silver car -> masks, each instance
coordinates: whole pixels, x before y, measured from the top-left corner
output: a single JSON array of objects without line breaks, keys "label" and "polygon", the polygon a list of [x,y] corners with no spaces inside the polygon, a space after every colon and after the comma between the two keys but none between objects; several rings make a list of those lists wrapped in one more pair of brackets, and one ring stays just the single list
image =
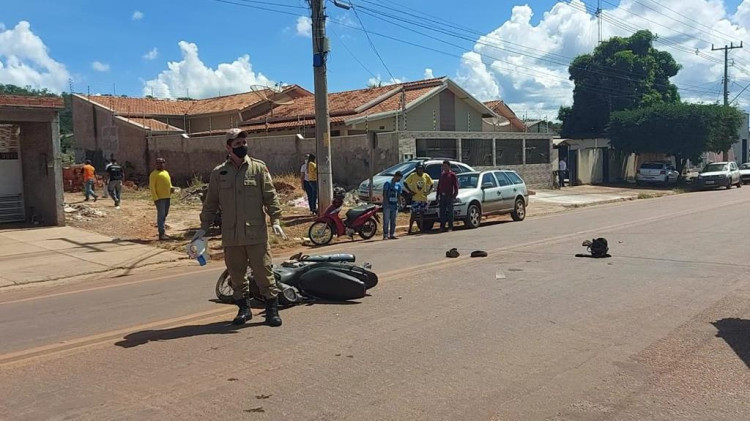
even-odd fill
[{"label": "silver car", "polygon": [[740,167],[740,174],[743,184],[750,184],[750,163],[743,163]]},{"label": "silver car", "polygon": [[[522,221],[526,215],[526,208],[529,202],[528,190],[526,184],[515,171],[505,170],[489,170],[491,171],[473,172],[457,174],[459,193],[454,203],[454,216],[456,220],[462,220],[468,228],[476,228],[480,225],[482,216],[494,214],[510,214],[515,221]],[[430,205],[424,217],[426,230],[430,229],[439,219],[439,204],[436,197],[436,192],[429,195]]]},{"label": "silver car", "polygon": [[[376,174],[373,178],[373,199],[371,202],[378,204],[382,203],[383,186],[386,182],[391,180],[394,174],[399,170],[403,176],[402,182],[413,172],[415,171],[418,164],[422,163],[425,167],[425,171],[436,183],[440,176],[442,163],[446,159],[432,158],[416,158],[395,165]],[[365,180],[360,183],[357,191],[360,200],[370,202],[369,193],[370,184],[369,180]],[[461,173],[474,171],[474,169],[467,165],[450,159],[452,171],[457,174]],[[400,197],[399,209],[404,210],[407,204],[411,202],[411,198],[405,191],[404,196]]]},{"label": "silver car", "polygon": [[729,190],[735,184],[738,188],[742,186],[742,182],[739,168],[735,162],[717,162],[707,164],[700,173],[696,181],[699,188],[706,188],[725,187]]}]

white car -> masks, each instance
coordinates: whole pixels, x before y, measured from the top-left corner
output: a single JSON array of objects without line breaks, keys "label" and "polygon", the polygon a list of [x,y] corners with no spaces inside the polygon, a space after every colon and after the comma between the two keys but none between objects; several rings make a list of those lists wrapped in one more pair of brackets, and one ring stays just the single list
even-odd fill
[{"label": "white car", "polygon": [[742,186],[742,182],[739,168],[735,162],[717,162],[707,164],[700,173],[697,179],[697,186],[700,188],[708,188],[725,187],[729,190],[732,185],[736,185],[738,188]]},{"label": "white car", "polygon": [[[371,202],[378,204],[382,203],[383,187],[386,181],[390,181],[395,173],[399,170],[403,175],[402,182],[415,170],[418,164],[424,165],[425,171],[435,182],[435,187],[442,171],[442,164],[445,159],[435,158],[416,158],[395,165],[376,174],[373,178],[373,197]],[[475,171],[472,167],[457,161],[449,159],[452,171],[457,174]],[[359,199],[366,202],[370,202],[369,191],[369,180],[363,180],[358,187],[358,193]],[[399,210],[403,211],[411,201],[411,196],[404,192],[399,199]]]},{"label": "white car", "polygon": [[750,163],[745,163],[741,165],[740,166],[740,174],[743,184],[750,184]]},{"label": "white car", "polygon": [[639,168],[636,175],[636,185],[642,185],[648,183],[655,183],[665,185],[665,186],[676,182],[680,173],[670,164],[663,162],[644,162]]}]

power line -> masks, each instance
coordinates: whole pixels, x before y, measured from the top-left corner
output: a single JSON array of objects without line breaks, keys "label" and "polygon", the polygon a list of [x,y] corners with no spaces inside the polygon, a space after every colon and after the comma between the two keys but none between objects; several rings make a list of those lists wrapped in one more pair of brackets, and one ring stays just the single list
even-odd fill
[{"label": "power line", "polygon": [[352,9],[356,17],[359,22],[362,29],[365,34],[369,44],[371,48],[380,61],[383,66],[391,78],[391,82],[396,80],[380,54],[374,44],[360,17],[356,7],[352,4]]},{"label": "power line", "polygon": [[361,62],[358,58],[348,47],[345,42],[341,38],[336,31],[333,26],[330,26],[331,30],[334,34],[339,40],[344,48],[359,65],[374,78],[377,79],[377,76],[366,66]]},{"label": "power line", "polygon": [[[568,66],[571,64],[560,61],[532,55],[515,49],[504,48],[496,45],[480,41],[447,31],[435,26],[428,26],[385,13],[381,13],[383,16],[373,13],[368,13],[367,9],[362,12],[401,28],[460,49],[465,50],[467,49],[461,46],[427,34],[395,22],[391,19],[421,27],[431,31],[443,34],[500,50],[506,50],[516,54],[551,63],[562,66]],[[624,75],[630,73],[624,72],[619,72],[624,76],[618,76],[612,73],[619,73],[613,69],[603,69],[577,68],[578,70],[622,80],[639,83],[644,82]],[[567,79],[559,76],[537,70],[528,66],[510,62],[490,55],[477,52],[478,54],[509,65],[513,67],[519,67],[528,69],[536,73],[559,79]],[[685,87],[684,90],[694,90],[709,93],[707,90],[693,89]],[[657,83],[654,85],[666,88],[671,84],[661,84]],[[709,94],[713,94],[712,90]]]},{"label": "power line", "polygon": [[[271,8],[259,6],[254,6],[248,3],[249,0],[247,0],[243,3],[238,3],[234,1],[226,0],[213,0],[220,3],[235,5],[252,9],[261,10],[272,12],[279,14],[289,15],[297,17],[299,16],[299,14]],[[243,0],[236,0],[241,1]]]}]

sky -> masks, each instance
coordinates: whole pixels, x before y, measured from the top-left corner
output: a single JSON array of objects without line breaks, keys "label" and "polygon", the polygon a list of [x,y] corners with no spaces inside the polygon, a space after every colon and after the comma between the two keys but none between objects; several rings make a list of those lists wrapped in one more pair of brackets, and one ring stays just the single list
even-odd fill
[{"label": "sky", "polygon": [[[309,8],[306,0],[162,0],[156,1],[4,0],[0,13],[0,83],[82,93],[174,98],[187,96],[199,98],[245,92],[258,85],[296,84],[313,91],[312,46]],[[568,80],[567,66],[574,56],[592,51],[598,41],[597,0],[534,0],[526,2],[509,0],[349,0],[354,9],[344,10],[327,2],[327,28],[331,49],[327,68],[330,92],[364,88],[370,84],[412,81],[435,76],[448,76],[481,100],[503,99],[521,116],[531,119],[554,119],[560,106],[572,104],[572,82]],[[722,100],[723,52],[711,48],[750,40],[750,0],[602,0],[602,37],[627,36],[640,29],[648,29],[659,35],[654,47],[671,53],[683,68],[673,80],[685,101],[710,103]],[[730,50],[730,99],[750,112],[750,79],[750,42],[741,49]]]}]

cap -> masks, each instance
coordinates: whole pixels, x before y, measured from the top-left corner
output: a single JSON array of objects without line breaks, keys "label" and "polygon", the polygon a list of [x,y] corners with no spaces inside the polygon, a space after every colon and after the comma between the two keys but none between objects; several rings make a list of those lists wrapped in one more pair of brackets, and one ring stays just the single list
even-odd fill
[{"label": "cap", "polygon": [[225,140],[228,141],[233,140],[239,137],[245,137],[245,133],[241,130],[237,128],[232,128],[227,131],[225,136]]}]

